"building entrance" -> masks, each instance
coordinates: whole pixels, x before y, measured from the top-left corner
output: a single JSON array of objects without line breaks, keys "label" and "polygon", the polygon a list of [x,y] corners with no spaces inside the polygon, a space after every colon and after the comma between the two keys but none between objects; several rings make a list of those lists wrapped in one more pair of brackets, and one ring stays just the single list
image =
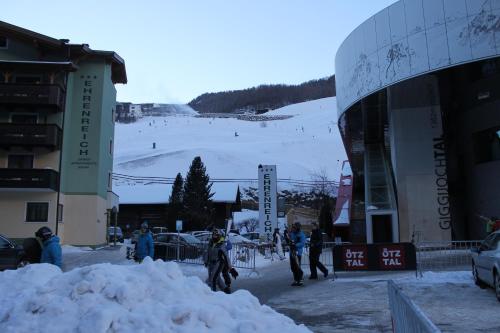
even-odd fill
[{"label": "building entrance", "polygon": [[392,215],[372,215],[373,240],[373,243],[392,243]]}]

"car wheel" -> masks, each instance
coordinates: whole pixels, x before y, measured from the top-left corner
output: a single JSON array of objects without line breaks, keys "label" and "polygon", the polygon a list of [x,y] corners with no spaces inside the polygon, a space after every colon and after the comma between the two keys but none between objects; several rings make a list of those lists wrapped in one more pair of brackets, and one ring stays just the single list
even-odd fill
[{"label": "car wheel", "polygon": [[485,288],[485,285],[483,281],[482,282],[478,275],[477,269],[474,263],[472,265],[472,272],[474,281],[476,285],[483,289]]},{"label": "car wheel", "polygon": [[495,271],[494,276],[494,283],[495,293],[498,301],[500,302],[500,275],[499,273]]}]

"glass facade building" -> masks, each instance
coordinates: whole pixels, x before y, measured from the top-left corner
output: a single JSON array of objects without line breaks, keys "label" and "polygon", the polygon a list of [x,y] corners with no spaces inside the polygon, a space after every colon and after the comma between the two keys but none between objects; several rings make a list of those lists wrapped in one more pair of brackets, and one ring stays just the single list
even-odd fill
[{"label": "glass facade building", "polygon": [[353,241],[388,242],[419,240],[477,239],[484,237],[486,228],[480,216],[492,217],[500,214],[500,0],[401,0],[384,9],[357,27],[346,39],[338,50],[335,61],[339,126],[353,171],[353,200],[351,216]]}]

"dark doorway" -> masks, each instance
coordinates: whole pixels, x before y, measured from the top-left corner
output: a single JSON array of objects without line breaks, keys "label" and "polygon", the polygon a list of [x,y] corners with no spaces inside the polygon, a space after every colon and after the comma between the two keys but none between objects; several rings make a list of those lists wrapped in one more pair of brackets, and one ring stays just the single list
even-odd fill
[{"label": "dark doorway", "polygon": [[375,243],[392,243],[392,215],[372,215],[372,219],[373,241]]}]

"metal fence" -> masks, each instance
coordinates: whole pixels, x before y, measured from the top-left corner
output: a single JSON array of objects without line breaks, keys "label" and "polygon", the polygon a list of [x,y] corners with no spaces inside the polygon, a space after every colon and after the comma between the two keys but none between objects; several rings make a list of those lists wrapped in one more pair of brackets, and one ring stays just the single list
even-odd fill
[{"label": "metal fence", "polygon": [[420,242],[416,244],[417,274],[421,277],[425,271],[451,271],[470,270],[472,261],[471,256],[471,248],[479,246],[482,241],[476,241],[460,241],[438,242]]},{"label": "metal fence", "polygon": [[[336,245],[340,245],[343,243],[327,242],[323,242],[322,251],[320,255],[319,261],[325,266],[329,268],[333,268],[333,247]],[[310,262],[309,260],[309,256],[310,250],[309,246],[305,246],[304,249],[301,261],[301,266],[304,266],[309,267]]]},{"label": "metal fence", "polygon": [[[196,246],[184,247],[169,243],[167,244],[155,244],[155,258],[167,261],[173,261],[188,264],[204,265],[204,256],[208,248],[208,243],[203,243]],[[255,257],[258,250],[257,246],[251,246],[243,244],[233,244],[232,249],[228,251],[229,259],[233,267],[243,269],[250,269],[255,271],[256,267]]]},{"label": "metal fence", "polygon": [[404,333],[436,333],[441,332],[429,319],[417,305],[409,298],[402,291],[392,280],[388,280],[388,292],[389,306],[391,313],[393,332]]}]

